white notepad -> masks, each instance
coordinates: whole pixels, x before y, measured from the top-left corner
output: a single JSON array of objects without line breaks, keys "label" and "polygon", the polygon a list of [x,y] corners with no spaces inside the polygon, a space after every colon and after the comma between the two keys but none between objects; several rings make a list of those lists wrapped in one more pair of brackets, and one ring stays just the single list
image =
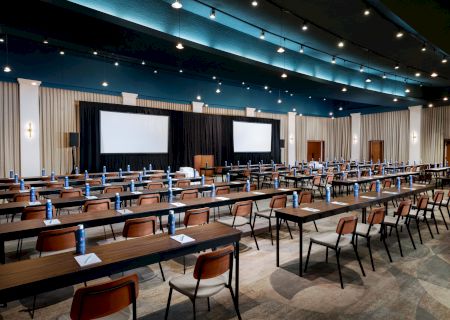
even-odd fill
[{"label": "white notepad", "polygon": [[113,184],[109,183],[105,183],[105,184],[102,185],[104,186],[111,186]]},{"label": "white notepad", "polygon": [[215,197],[215,199],[220,200],[229,200],[229,198],[223,197]]},{"label": "white notepad", "polygon": [[276,190],[283,191],[290,191],[290,189],[283,188],[280,188]]},{"label": "white notepad", "polygon": [[384,191],[381,193],[390,194],[399,194],[397,192],[389,191]]},{"label": "white notepad", "polygon": [[299,209],[301,209],[301,210],[313,212],[320,212],[320,210],[315,208],[305,207]]},{"label": "white notepad", "polygon": [[86,199],[91,200],[97,199],[97,196],[85,196]]},{"label": "white notepad", "polygon": [[94,253],[90,253],[83,255],[75,256],[75,260],[76,260],[80,267],[85,267],[94,264],[100,263],[102,262],[98,256]]},{"label": "white notepad", "polygon": [[47,226],[57,225],[61,224],[61,223],[59,219],[53,219],[49,220],[44,220],[44,224]]},{"label": "white notepad", "polygon": [[375,199],[378,197],[368,196],[361,196],[361,198],[370,199]]},{"label": "white notepad", "polygon": [[41,205],[41,202],[37,201],[33,201],[35,202],[29,202],[30,207],[31,206],[36,205]]},{"label": "white notepad", "polygon": [[27,193],[30,191],[28,190],[19,190],[19,193]]},{"label": "white notepad", "polygon": [[183,203],[177,202],[173,202],[175,203],[170,203],[173,205],[177,207],[181,207],[186,205]]},{"label": "white notepad", "polygon": [[182,234],[181,234],[179,235],[170,236],[170,238],[182,244],[193,242],[196,240],[186,235]]},{"label": "white notepad", "polygon": [[130,193],[137,195],[139,195],[143,193],[140,191],[134,191]]},{"label": "white notepad", "polygon": [[203,187],[211,187],[211,185],[209,184],[204,184]]},{"label": "white notepad", "polygon": [[253,191],[252,193],[256,195],[263,195],[266,193],[262,192]]},{"label": "white notepad", "polygon": [[233,184],[239,184],[242,182],[233,181],[229,183]]},{"label": "white notepad", "polygon": [[123,215],[126,214],[134,213],[130,210],[128,209],[121,209],[119,210],[115,210],[119,213]]},{"label": "white notepad", "polygon": [[184,189],[177,187],[172,188],[173,191],[179,191]]},{"label": "white notepad", "polygon": [[411,188],[407,187],[409,188],[402,188],[400,189],[407,190],[417,190],[415,188]]},{"label": "white notepad", "polygon": [[340,205],[344,206],[349,204],[348,203],[336,201],[330,202],[333,204]]},{"label": "white notepad", "polygon": [[66,190],[72,189],[72,187],[64,187],[65,191]]}]

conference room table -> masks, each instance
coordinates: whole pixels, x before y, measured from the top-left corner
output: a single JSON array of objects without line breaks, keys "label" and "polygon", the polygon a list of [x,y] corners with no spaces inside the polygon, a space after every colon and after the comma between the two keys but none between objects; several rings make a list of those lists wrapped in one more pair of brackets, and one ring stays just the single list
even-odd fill
[{"label": "conference room table", "polygon": [[414,184],[412,188],[407,185],[402,185],[400,189],[394,188],[383,189],[380,193],[374,192],[368,192],[360,193],[359,197],[349,196],[344,196],[331,199],[330,204],[325,201],[303,204],[296,208],[291,207],[280,209],[275,209],[276,223],[276,266],[279,267],[280,263],[280,237],[279,233],[281,220],[287,220],[298,224],[299,228],[299,276],[303,276],[303,224],[354,210],[362,209],[362,221],[365,222],[366,218],[366,208],[379,203],[384,203],[385,208],[387,209],[389,201],[400,198],[407,197],[431,190],[434,190],[434,185],[429,184],[427,185]]},{"label": "conference room table", "polygon": [[259,171],[251,172],[251,175],[252,177],[256,177],[257,181],[257,188],[260,189],[261,185],[261,178],[266,178],[264,177],[270,176],[274,173],[285,174],[283,173],[288,173],[289,171],[282,170],[280,171]]},{"label": "conference room table", "polygon": [[167,234],[160,234],[120,241],[86,248],[86,253],[95,253],[101,262],[82,267],[75,261],[75,253],[69,252],[0,265],[0,303],[5,304],[9,302],[65,287],[97,279],[141,267],[199,252],[227,245],[234,245],[235,268],[234,289],[234,297],[237,307],[239,303],[239,243],[241,239],[241,232],[237,229],[218,223],[211,223],[206,225],[198,226],[177,231],[177,233],[186,235],[196,240],[182,245]]},{"label": "conference room table", "polygon": [[429,168],[425,169],[425,172],[433,174],[435,177],[441,175],[443,176],[446,172],[450,171],[450,167],[436,167],[434,168]]},{"label": "conference room table", "polygon": [[154,204],[130,207],[124,207],[118,211],[114,210],[106,210],[91,212],[86,212],[55,217],[60,222],[56,224],[47,224],[41,220],[27,220],[8,223],[4,224],[0,224],[0,262],[5,264],[5,242],[15,240],[36,236],[42,231],[51,230],[83,224],[85,229],[95,227],[124,222],[125,220],[133,218],[138,218],[151,216],[160,217],[168,215],[171,209],[176,213],[183,212],[192,209],[207,207],[211,208],[231,205],[237,202],[248,200],[256,201],[270,198],[276,195],[287,194],[291,194],[295,191],[299,191],[299,188],[280,188],[278,189],[266,189],[247,192],[239,192],[213,197],[203,197],[194,199],[180,200],[175,200],[171,203],[166,202],[162,202]]},{"label": "conference room table", "polygon": [[[84,205],[86,201],[93,200],[108,199],[112,201],[115,199],[115,193],[105,193],[103,194],[93,194],[89,197],[83,196],[79,197],[57,198],[51,198],[52,202],[52,205],[59,209],[63,208],[80,206]],[[27,206],[45,205],[46,200],[38,200],[33,203],[26,201],[11,202],[0,204],[0,215],[21,213]],[[162,196],[167,196],[169,192],[169,188],[164,188],[162,189],[152,189],[136,190],[135,192],[127,191],[119,192],[121,201],[125,201],[137,199],[142,195],[159,193]],[[200,192],[212,190],[212,185],[192,185],[188,187],[182,188],[173,187],[172,191],[175,196],[186,190],[197,190]],[[225,182],[220,182],[214,185],[217,187],[228,186],[231,188],[241,188],[246,183],[243,181],[234,181],[229,183]]]}]

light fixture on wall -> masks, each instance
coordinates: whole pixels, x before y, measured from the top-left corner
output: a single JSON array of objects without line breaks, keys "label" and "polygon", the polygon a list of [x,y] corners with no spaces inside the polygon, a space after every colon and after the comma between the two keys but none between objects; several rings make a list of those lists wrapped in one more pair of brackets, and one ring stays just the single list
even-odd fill
[{"label": "light fixture on wall", "polygon": [[415,143],[416,143],[417,139],[417,135],[415,131],[413,131],[412,134],[412,142]]},{"label": "light fixture on wall", "polygon": [[358,143],[358,139],[357,135],[354,135],[353,140],[353,144],[357,144]]},{"label": "light fixture on wall", "polygon": [[26,130],[27,137],[30,139],[32,138],[33,130],[32,124],[30,121],[27,125]]}]

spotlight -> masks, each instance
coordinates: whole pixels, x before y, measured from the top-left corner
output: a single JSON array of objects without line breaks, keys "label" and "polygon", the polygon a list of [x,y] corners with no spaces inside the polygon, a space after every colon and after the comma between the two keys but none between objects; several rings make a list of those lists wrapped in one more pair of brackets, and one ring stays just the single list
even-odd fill
[{"label": "spotlight", "polygon": [[290,95],[292,98],[294,94],[292,93],[290,93]]},{"label": "spotlight", "polygon": [[64,55],[66,53],[62,50],[60,50],[59,54],[62,55]]},{"label": "spotlight", "polygon": [[366,78],[365,82],[367,83],[371,83],[373,81],[369,78]]},{"label": "spotlight", "polygon": [[176,48],[180,50],[184,49],[184,47],[182,43],[180,42],[178,42],[176,46]]},{"label": "spotlight", "polygon": [[201,100],[201,96],[199,95],[197,95],[196,99],[199,100]]},{"label": "spotlight", "polygon": [[283,101],[279,98],[277,101],[278,104],[281,104],[282,102]]},{"label": "spotlight", "polygon": [[393,98],[393,102],[398,102],[398,98]]},{"label": "spotlight", "polygon": [[292,111],[295,112],[296,112],[296,108],[293,108]]},{"label": "spotlight", "polygon": [[305,21],[302,26],[302,30],[305,31],[309,30],[308,29],[308,25],[306,21]]},{"label": "spotlight", "polygon": [[221,86],[222,84],[221,80],[220,82],[219,80],[218,85]]},{"label": "spotlight", "polygon": [[4,41],[5,41],[3,37],[0,37],[0,43],[4,43]]},{"label": "spotlight", "polygon": [[364,72],[364,66],[361,65],[359,70],[360,72]]},{"label": "spotlight", "polygon": [[251,5],[254,7],[258,6],[258,1],[253,1],[252,0]]},{"label": "spotlight", "polygon": [[245,85],[245,82],[244,81],[240,84]]},{"label": "spotlight", "polygon": [[330,111],[329,116],[333,116],[333,112],[331,112]]},{"label": "spotlight", "polygon": [[216,80],[216,76],[212,76],[212,79],[215,80]]},{"label": "spotlight", "polygon": [[285,51],[285,49],[284,48],[280,46],[277,50],[278,53],[284,53]]},{"label": "spotlight", "polygon": [[263,87],[265,88],[263,89],[268,90],[268,86],[267,85]]},{"label": "spotlight", "polygon": [[281,78],[287,78],[287,75],[284,71],[281,76]]},{"label": "spotlight", "polygon": [[203,106],[208,107],[209,107],[209,104],[206,104]]},{"label": "spotlight", "polygon": [[301,117],[304,115],[301,113],[298,115]]},{"label": "spotlight", "polygon": [[434,78],[438,76],[439,75],[435,72],[432,72],[431,74],[432,75],[430,76]]},{"label": "spotlight", "polygon": [[304,48],[302,44],[300,47],[300,48],[299,52],[303,54],[304,52]]},{"label": "spotlight", "polygon": [[8,73],[12,71],[11,67],[9,65],[5,65],[7,66],[4,66],[3,71],[6,73]]},{"label": "spotlight", "polygon": [[424,43],[421,49],[422,52],[425,52],[427,49],[425,44]]},{"label": "spotlight", "polygon": [[395,71],[396,69],[397,71],[400,67],[398,63],[394,66]]},{"label": "spotlight", "polygon": [[443,101],[448,101],[448,97],[443,97]]},{"label": "spotlight", "polygon": [[387,75],[384,73],[383,72],[382,78],[385,79],[387,78]]},{"label": "spotlight", "polygon": [[107,87],[109,85],[107,81],[103,81],[102,84],[103,87]]},{"label": "spotlight", "polygon": [[211,12],[209,17],[211,18],[209,19],[215,19],[216,17],[215,9],[211,9]]},{"label": "spotlight", "polygon": [[222,92],[221,91],[220,88],[217,88],[215,92],[218,94]]},{"label": "spotlight", "polygon": [[114,66],[117,66],[115,67],[119,66],[119,62],[117,60],[115,63],[114,61]]},{"label": "spotlight", "polygon": [[441,61],[443,64],[447,63],[447,61],[448,61],[446,56],[444,56]]},{"label": "spotlight", "polygon": [[179,73],[183,73],[183,69],[179,69]]},{"label": "spotlight", "polygon": [[339,107],[339,111],[343,111],[343,107],[341,107],[343,106]]},{"label": "spotlight", "polygon": [[415,75],[416,77],[420,77],[421,75],[421,73],[420,72],[416,72]]},{"label": "spotlight", "polygon": [[159,71],[155,69],[153,72],[155,74],[159,73],[157,72]]},{"label": "spotlight", "polygon": [[261,30],[259,38],[262,40],[266,39],[265,38],[265,34],[264,30]]},{"label": "spotlight", "polygon": [[312,99],[312,96],[307,97],[310,99]]},{"label": "spotlight", "polygon": [[261,111],[261,109],[257,109],[259,110],[256,112],[260,113]]},{"label": "spotlight", "polygon": [[343,42],[342,40],[338,42],[338,46],[339,48],[343,48],[344,46],[344,40]]},{"label": "spotlight", "polygon": [[364,10],[364,14],[365,16],[369,16],[370,14],[370,8],[369,10],[368,8]]},{"label": "spotlight", "polygon": [[141,65],[146,65],[146,63],[147,62],[143,61],[142,60]]},{"label": "spotlight", "polygon": [[98,52],[97,51],[93,51],[93,55],[98,55]]},{"label": "spotlight", "polygon": [[405,93],[410,93],[410,89],[408,88],[406,88],[405,91]]},{"label": "spotlight", "polygon": [[43,42],[43,44],[47,44],[50,42],[46,39],[44,39]]},{"label": "spotlight", "polygon": [[250,90],[250,87],[248,86],[247,85],[246,90]]},{"label": "spotlight", "polygon": [[334,57],[332,57],[331,63],[334,64],[336,63],[336,58]]},{"label": "spotlight", "polygon": [[344,87],[340,90],[343,92],[347,92],[347,88],[345,87]]},{"label": "spotlight", "polygon": [[181,1],[177,0],[175,1],[171,4],[172,8],[177,9],[178,9],[182,8],[182,4]]},{"label": "spotlight", "polygon": [[396,38],[402,38],[404,34],[403,31],[398,31],[396,34]]},{"label": "spotlight", "polygon": [[431,103],[429,103],[428,106],[430,108],[432,108],[434,105]]},{"label": "spotlight", "polygon": [[323,97],[323,101],[326,101],[328,99],[324,98]]}]

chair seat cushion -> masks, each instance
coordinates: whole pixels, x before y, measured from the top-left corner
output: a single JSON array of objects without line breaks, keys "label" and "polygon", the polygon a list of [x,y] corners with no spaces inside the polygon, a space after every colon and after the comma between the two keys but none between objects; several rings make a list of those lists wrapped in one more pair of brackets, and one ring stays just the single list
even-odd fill
[{"label": "chair seat cushion", "polygon": [[[313,235],[310,240],[315,243],[327,246],[334,247],[336,246],[336,243],[339,235],[335,232],[324,232]],[[349,245],[351,242],[352,236],[350,235],[342,235],[339,242],[338,247],[343,247]]]},{"label": "chair seat cushion", "polygon": [[275,218],[275,213],[270,210],[264,210],[266,211],[255,212],[256,216],[258,216],[268,218]]},{"label": "chair seat cushion", "polygon": [[[397,222],[398,216],[385,216],[384,220],[384,224],[390,226],[395,226]],[[405,224],[406,220],[407,219],[401,218],[400,219],[398,222],[399,225],[401,225]]]},{"label": "chair seat cushion", "polygon": [[[356,229],[356,234],[360,235],[361,236],[367,236],[368,234],[370,224],[358,223]],[[371,228],[370,229],[369,236],[373,236],[379,233],[380,229],[380,225],[378,224],[374,225],[373,224]]]},{"label": "chair seat cushion", "polygon": [[[245,217],[240,216],[236,216],[235,218],[235,220],[233,216],[229,217],[227,217],[218,219],[217,222],[230,226],[242,226],[249,223],[249,219]],[[233,220],[234,221],[234,225],[233,222]]]},{"label": "chair seat cushion", "polygon": [[[225,274],[224,274],[217,277],[209,279],[204,279],[200,280],[199,289],[198,287],[197,296],[199,298],[204,298],[212,296],[221,291],[225,286],[229,277]],[[170,287],[187,296],[192,298],[195,294],[195,290],[198,280],[193,278],[193,274],[189,274],[175,278],[169,281]]]},{"label": "chair seat cushion", "polygon": [[[423,211],[420,211],[418,215],[417,214],[417,210],[415,211],[411,211],[408,216],[415,219],[416,217],[416,215],[419,220],[424,220],[424,218],[425,216]],[[429,219],[431,218],[431,213],[432,212],[428,211],[426,213],[426,218]]]}]

